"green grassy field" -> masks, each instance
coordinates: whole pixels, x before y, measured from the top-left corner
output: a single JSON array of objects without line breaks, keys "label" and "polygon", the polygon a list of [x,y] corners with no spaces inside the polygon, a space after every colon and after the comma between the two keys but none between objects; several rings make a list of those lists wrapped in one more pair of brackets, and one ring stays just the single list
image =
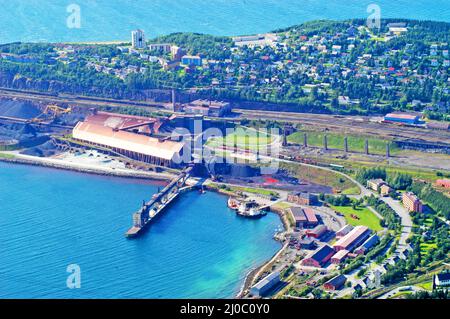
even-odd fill
[{"label": "green grassy field", "polygon": [[230,188],[234,191],[238,192],[242,192],[254,194],[259,194],[267,196],[273,196],[277,195],[277,193],[273,191],[265,189],[257,188],[239,187],[231,186]]},{"label": "green grassy field", "polygon": [[427,242],[425,243],[421,243],[420,246],[420,250],[422,255],[427,255],[430,249],[435,249],[437,248],[437,244],[433,242]]},{"label": "green grassy field", "polygon": [[0,158],[11,159],[15,158],[15,156],[11,154],[1,153],[0,151]]},{"label": "green grassy field", "polygon": [[256,150],[259,146],[259,148],[263,148],[274,141],[274,138],[270,135],[266,133],[256,131],[242,128],[238,128],[235,132],[228,135],[222,138],[211,138],[207,143],[208,146],[215,147],[219,147],[223,145],[230,147],[234,147],[235,144],[241,149]]},{"label": "green grassy field", "polygon": [[423,289],[430,291],[432,290],[433,283],[430,281],[422,283],[414,285],[417,286]]},{"label": "green grassy field", "polygon": [[[350,206],[330,206],[331,208],[338,212],[342,213],[345,217],[347,223],[353,226],[360,226],[358,225],[366,226],[372,230],[377,232],[383,229],[380,224],[380,219],[371,211],[365,207],[359,207],[356,209]],[[353,215],[360,217],[356,219],[350,216]]]},{"label": "green grassy field", "polygon": [[[416,167],[409,167],[394,165],[388,165],[385,163],[373,162],[362,160],[346,160],[333,158],[315,157],[310,157],[311,159],[325,163],[335,164],[344,166],[348,169],[351,169],[355,171],[362,168],[381,167],[385,169],[389,173],[398,173],[407,174],[412,176],[417,179],[425,180],[432,183],[441,177],[436,176],[436,170],[424,168]],[[426,154],[430,156],[433,156],[433,154]]]},{"label": "green grassy field", "polygon": [[[242,187],[236,186],[230,186],[222,184],[221,184],[212,183],[208,185],[210,188],[219,189],[230,192],[231,193],[243,192],[253,194],[258,194],[266,196],[274,196],[278,195],[277,192],[271,190],[259,188]],[[226,188],[220,186],[226,186]]]},{"label": "green grassy field", "polygon": [[[323,147],[324,136],[326,133],[328,141],[328,147],[332,149],[344,149],[344,134],[316,132],[309,131],[311,132],[297,132],[289,136],[288,137],[288,142],[300,144],[303,144],[304,138],[304,133],[308,133],[308,145],[318,147]],[[369,143],[369,152],[372,154],[378,154],[382,155],[386,153],[386,146],[387,142],[384,140],[361,136],[348,135],[348,143],[349,151],[359,152],[363,153],[365,150],[365,140],[368,139]],[[390,143],[391,151],[393,155],[400,151],[398,147],[394,143]]]},{"label": "green grassy field", "polygon": [[388,298],[389,299],[405,299],[407,296],[412,294],[412,292],[408,291],[401,291],[403,292],[398,292],[394,295],[393,296]]},{"label": "green grassy field", "polygon": [[318,168],[308,166],[304,166],[299,164],[287,163],[280,163],[280,168],[288,170],[292,174],[296,177],[301,180],[305,180],[316,184],[330,186],[337,193],[344,193],[348,195],[355,195],[360,193],[359,188],[350,180],[334,172],[328,171]]}]

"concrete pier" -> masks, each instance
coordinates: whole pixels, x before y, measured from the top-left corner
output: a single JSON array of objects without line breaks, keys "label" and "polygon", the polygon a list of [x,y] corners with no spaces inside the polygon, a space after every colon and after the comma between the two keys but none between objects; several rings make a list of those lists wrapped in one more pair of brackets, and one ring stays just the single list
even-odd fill
[{"label": "concrete pier", "polygon": [[172,180],[170,184],[166,186],[163,190],[153,196],[149,202],[144,202],[140,210],[133,214],[133,226],[126,232],[125,236],[128,238],[133,238],[138,236],[141,232],[145,230],[148,225],[162,213],[164,209],[168,207],[179,195],[182,188],[186,185],[186,181],[191,177],[192,167],[189,167],[182,172],[179,176]]},{"label": "concrete pier", "polygon": [[327,135],[324,135],[323,141],[324,145],[324,150],[328,150],[328,142]]},{"label": "concrete pier", "polygon": [[365,141],[365,154],[368,155],[369,155],[369,142],[367,138]]},{"label": "concrete pier", "polygon": [[345,137],[344,140],[344,150],[347,154],[349,150],[348,147],[348,137]]}]

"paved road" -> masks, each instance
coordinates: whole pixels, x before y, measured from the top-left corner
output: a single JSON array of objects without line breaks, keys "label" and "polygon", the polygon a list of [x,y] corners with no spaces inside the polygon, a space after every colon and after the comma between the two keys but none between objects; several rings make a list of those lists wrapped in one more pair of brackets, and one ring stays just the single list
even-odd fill
[{"label": "paved road", "polygon": [[[354,183],[360,190],[360,194],[351,197],[358,199],[367,196],[373,195],[380,199],[391,207],[401,219],[402,231],[398,246],[396,252],[402,251],[406,246],[406,240],[410,235],[412,231],[413,222],[409,213],[402,205],[400,202],[393,199],[389,197],[381,197],[370,190],[364,186],[352,177],[342,172],[337,171],[330,168],[309,164],[301,163],[294,161],[283,159],[273,157],[265,155],[260,155],[260,158],[269,161],[275,161],[293,164],[320,169],[338,174],[348,179]],[[378,217],[380,215],[377,213]]]},{"label": "paved road", "polygon": [[406,208],[404,208],[400,202],[389,197],[382,197],[380,199],[390,206],[397,214],[401,219],[402,230],[401,235],[397,249],[398,252],[405,248],[406,248],[406,240],[410,235],[412,231],[413,222],[409,212]]},{"label": "paved road", "polygon": [[399,287],[392,290],[379,297],[378,299],[387,299],[393,296],[398,293],[403,291],[405,292],[409,292],[413,293],[414,292],[425,291],[425,290],[419,287],[413,286],[405,286],[403,287]]}]

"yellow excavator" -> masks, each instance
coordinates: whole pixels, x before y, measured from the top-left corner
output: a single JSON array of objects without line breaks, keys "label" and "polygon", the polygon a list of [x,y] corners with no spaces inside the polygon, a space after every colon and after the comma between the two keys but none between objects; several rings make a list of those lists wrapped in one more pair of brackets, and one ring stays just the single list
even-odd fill
[{"label": "yellow excavator", "polygon": [[54,120],[59,116],[63,114],[68,114],[72,112],[72,108],[68,107],[69,108],[64,108],[59,106],[55,104],[51,104],[47,105],[42,113],[36,117],[30,120],[31,123],[42,123],[48,120],[50,115],[51,120],[50,121]]}]

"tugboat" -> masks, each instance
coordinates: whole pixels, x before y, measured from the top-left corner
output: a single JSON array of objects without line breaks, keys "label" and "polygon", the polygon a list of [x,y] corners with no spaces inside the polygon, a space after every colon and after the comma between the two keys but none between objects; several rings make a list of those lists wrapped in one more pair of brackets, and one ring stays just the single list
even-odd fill
[{"label": "tugboat", "polygon": [[238,201],[235,199],[231,197],[230,197],[227,204],[230,209],[237,211],[239,208],[239,201]]},{"label": "tugboat", "polygon": [[259,209],[259,205],[254,201],[248,201],[246,202],[242,202],[238,209],[236,211],[237,215],[247,218],[257,219],[263,217],[267,215],[267,212]]}]

